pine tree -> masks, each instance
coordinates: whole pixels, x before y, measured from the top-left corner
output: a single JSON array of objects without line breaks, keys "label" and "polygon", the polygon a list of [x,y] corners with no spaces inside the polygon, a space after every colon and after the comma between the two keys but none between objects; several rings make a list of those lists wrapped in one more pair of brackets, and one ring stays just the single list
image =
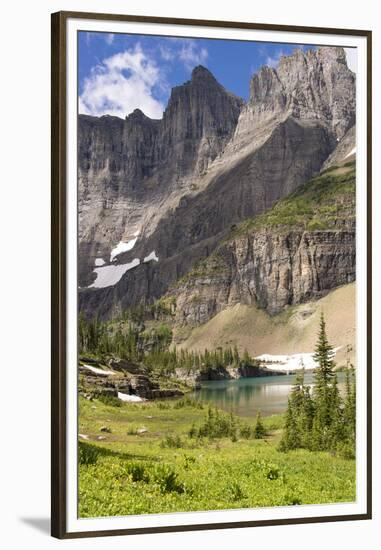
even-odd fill
[{"label": "pine tree", "polygon": [[266,431],[262,421],[260,409],[257,414],[255,427],[254,428],[254,438],[257,439],[262,439],[266,436]]},{"label": "pine tree", "polygon": [[284,451],[294,449],[302,446],[302,429],[304,406],[304,369],[296,375],[295,382],[290,393],[286,415],[285,429],[284,432],[280,447]]},{"label": "pine tree", "polygon": [[315,410],[313,401],[311,397],[310,391],[310,387],[303,384],[303,404],[299,420],[299,427],[300,446],[304,448],[310,449],[311,447],[313,422]]},{"label": "pine tree", "polygon": [[297,415],[291,398],[288,398],[288,405],[285,420],[285,426],[282,439],[281,440],[279,448],[282,451],[286,451],[298,448],[301,444],[299,431],[297,423]]},{"label": "pine tree", "polygon": [[240,362],[240,365],[244,368],[251,366],[252,363],[251,358],[247,350],[245,348],[243,356]]},{"label": "pine tree", "polygon": [[344,439],[342,447],[345,455],[349,458],[355,458],[356,436],[356,383],[354,367],[348,364],[346,372],[346,382],[345,386],[346,388],[343,412],[344,435],[343,439]]},{"label": "pine tree", "polygon": [[334,353],[332,346],[329,344],[326,332],[326,326],[323,313],[321,313],[320,328],[318,342],[315,349],[314,359],[318,366],[315,372],[315,387],[314,391],[315,413],[312,432],[314,448],[321,450],[329,448],[329,429],[332,422],[332,385],[334,377],[334,363],[333,359]]},{"label": "pine tree", "polygon": [[336,452],[339,445],[345,436],[345,432],[343,418],[343,410],[344,406],[339,393],[337,375],[335,374],[332,380],[332,383],[330,389],[330,422],[326,446],[331,452]]}]

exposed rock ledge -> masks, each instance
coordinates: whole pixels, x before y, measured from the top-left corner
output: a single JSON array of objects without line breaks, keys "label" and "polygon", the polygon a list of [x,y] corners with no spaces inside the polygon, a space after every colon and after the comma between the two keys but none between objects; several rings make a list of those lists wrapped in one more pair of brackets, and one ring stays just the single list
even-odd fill
[{"label": "exposed rock ledge", "polygon": [[[158,381],[154,379],[147,369],[142,365],[118,359],[111,359],[107,366],[92,360],[86,362],[86,358],[81,358],[79,366],[79,393],[88,398],[96,397],[101,395],[113,397],[117,398],[119,394],[138,396],[144,399],[158,399],[183,396],[186,390],[185,383],[181,388],[177,387],[176,380],[173,381],[173,387],[162,387]],[[188,391],[195,389],[190,384]]]}]

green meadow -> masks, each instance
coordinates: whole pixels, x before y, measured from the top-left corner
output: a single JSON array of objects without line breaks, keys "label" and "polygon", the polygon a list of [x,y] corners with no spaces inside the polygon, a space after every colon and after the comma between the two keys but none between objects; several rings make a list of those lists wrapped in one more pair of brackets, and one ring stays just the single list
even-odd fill
[{"label": "green meadow", "polygon": [[264,434],[257,439],[256,420],[252,418],[240,418],[221,412],[188,398],[138,403],[125,403],[115,400],[87,400],[80,396],[79,434],[79,517],[92,517],[274,506],[282,506],[355,501],[355,460],[342,458],[331,453],[298,449],[284,452],[278,450],[284,426],[284,416],[272,416],[262,419]]}]

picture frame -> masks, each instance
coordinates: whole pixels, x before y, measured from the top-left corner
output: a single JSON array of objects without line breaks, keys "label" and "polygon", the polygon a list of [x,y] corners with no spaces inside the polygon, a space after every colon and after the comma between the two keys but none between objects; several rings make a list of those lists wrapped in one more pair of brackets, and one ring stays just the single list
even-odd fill
[{"label": "picture frame", "polygon": [[[371,277],[371,235],[372,95],[372,31],[252,23],[93,13],[59,12],[52,14],[52,175],[52,334],[52,362],[51,425],[52,447],[51,502],[52,536],[60,539],[218,529],[372,519],[372,400],[371,316],[372,308]],[[116,33],[163,36],[271,42],[283,43],[357,47],[359,69],[356,81],[356,195],[356,259],[356,280],[362,281],[357,288],[357,304],[356,331],[358,347],[357,393],[356,502],[348,504],[318,504],[282,507],[283,512],[272,507],[196,512],[180,512],[94,518],[78,518],[78,486],[77,441],[78,437],[77,398],[78,370],[77,329],[77,279],[78,249],[77,208],[73,207],[77,200],[77,184],[78,50],[78,32]]]}]

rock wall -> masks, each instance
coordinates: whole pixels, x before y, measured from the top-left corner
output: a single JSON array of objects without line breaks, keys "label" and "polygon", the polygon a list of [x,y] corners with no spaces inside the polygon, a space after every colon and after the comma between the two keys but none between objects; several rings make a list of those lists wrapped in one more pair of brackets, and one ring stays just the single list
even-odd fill
[{"label": "rock wall", "polygon": [[187,279],[173,291],[176,298],[176,324],[195,326],[205,323],[217,313],[228,306],[238,303],[251,304],[256,303],[272,315],[280,312],[285,306],[297,304],[321,297],[338,286],[354,281],[356,276],[355,247],[355,229],[350,227],[346,229],[318,231],[296,231],[280,233],[265,230],[234,240],[220,249],[214,264],[208,266],[207,272]]}]

